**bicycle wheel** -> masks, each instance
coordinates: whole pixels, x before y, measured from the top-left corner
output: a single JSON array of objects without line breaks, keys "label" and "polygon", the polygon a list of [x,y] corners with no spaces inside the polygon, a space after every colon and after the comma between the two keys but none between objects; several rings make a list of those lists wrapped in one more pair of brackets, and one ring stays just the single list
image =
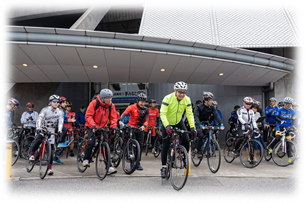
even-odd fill
[{"label": "bicycle wheel", "polygon": [[[272,153],[270,154],[268,153],[268,149],[267,148],[264,150],[265,154],[265,159],[268,163],[270,161],[272,157]],[[267,147],[273,139],[273,137],[269,136],[268,135],[267,142]]]},{"label": "bicycle wheel", "polygon": [[181,145],[180,145],[175,148],[173,155],[171,155],[170,160],[169,170],[170,174],[170,180],[172,185],[175,190],[181,190],[184,186],[186,182],[188,177],[189,165],[189,161],[187,152],[185,148]]},{"label": "bicycle wheel", "polygon": [[87,168],[88,167],[83,167],[82,162],[83,164],[84,156],[84,151],[86,144],[87,139],[86,141],[85,139],[83,140],[79,142],[78,141],[77,152],[77,160],[76,158],[77,163],[77,167],[79,172],[83,173]]},{"label": "bicycle wheel", "polygon": [[97,177],[101,180],[102,180],[106,177],[108,170],[110,166],[110,149],[108,143],[104,141],[104,142],[101,143],[98,149],[96,159],[95,166],[96,164],[96,171]]},{"label": "bicycle wheel", "polygon": [[129,175],[130,174],[131,174],[135,171],[138,164],[139,164],[140,154],[140,147],[138,141],[133,139],[130,139],[127,143],[123,151],[122,162],[122,167],[125,173]]},{"label": "bicycle wheel", "polygon": [[112,160],[113,165],[116,169],[119,165],[121,160],[122,153],[123,141],[121,137],[120,137],[114,142],[114,146]]},{"label": "bicycle wheel", "polygon": [[225,140],[228,140],[231,136],[232,138],[232,134],[229,129],[226,133],[225,138]]},{"label": "bicycle wheel", "polygon": [[253,140],[251,139],[245,143],[242,147],[240,151],[240,160],[243,166],[244,166],[247,168],[253,168],[259,165],[262,159],[264,154],[264,150],[261,143],[256,140]]},{"label": "bicycle wheel", "polygon": [[151,135],[149,132],[147,135],[147,138],[145,144],[146,145],[145,148],[145,156],[147,156],[149,148],[150,143],[150,139]]},{"label": "bicycle wheel", "polygon": [[12,141],[11,145],[12,149],[11,147],[12,151],[12,166],[16,163],[20,155],[20,147],[17,141],[15,140],[10,140]]},{"label": "bicycle wheel", "polygon": [[194,143],[197,143],[197,138],[195,138],[192,144],[191,149],[191,159],[194,166],[197,167],[199,166],[202,160],[203,159],[198,159],[197,156],[196,144]]},{"label": "bicycle wheel", "polygon": [[44,143],[42,143],[42,145],[41,150],[39,154],[39,174],[41,179],[44,179],[47,173],[48,169],[51,159],[52,154],[51,153],[51,145],[47,140],[44,145]]},{"label": "bicycle wheel", "polygon": [[221,158],[220,147],[217,141],[212,139],[211,141],[210,139],[210,143],[207,150],[207,160],[209,168],[212,173],[216,173],[219,170],[221,162]]},{"label": "bicycle wheel", "polygon": [[160,155],[162,148],[161,139],[163,138],[158,135],[155,140],[154,145],[154,146],[155,151],[154,156],[156,158]]},{"label": "bicycle wheel", "polygon": [[[273,160],[276,165],[284,167],[289,165],[292,163],[293,163],[296,158],[297,154],[297,150],[296,145],[293,141],[289,140],[286,140],[286,153],[283,149],[282,143],[281,141],[277,143],[273,149],[272,156],[272,158]],[[287,155],[289,155],[289,151],[291,152],[290,156]]]},{"label": "bicycle wheel", "polygon": [[233,152],[233,150],[235,147],[235,140],[236,142],[235,138],[231,137],[228,139],[227,139],[225,144],[224,151],[224,158],[227,163],[232,163],[236,157],[237,156],[234,156],[232,152]]},{"label": "bicycle wheel", "polygon": [[29,150],[28,154],[25,159],[26,159],[26,169],[29,174],[33,169],[36,163],[36,159],[38,156],[40,150],[40,146],[41,146],[40,144],[38,151],[37,149],[34,155],[35,159],[34,161],[29,161],[30,153],[31,150]]},{"label": "bicycle wheel", "polygon": [[29,152],[30,147],[35,138],[34,136],[27,136],[26,138],[21,141],[21,147],[20,152],[21,150],[21,155],[25,160]]}]

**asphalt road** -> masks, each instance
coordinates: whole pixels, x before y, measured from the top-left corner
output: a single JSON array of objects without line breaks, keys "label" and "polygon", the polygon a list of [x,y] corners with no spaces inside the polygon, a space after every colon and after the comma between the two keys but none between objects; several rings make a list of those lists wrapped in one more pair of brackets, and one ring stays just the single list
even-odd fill
[{"label": "asphalt road", "polygon": [[138,195],[142,196],[151,195],[159,196],[168,195],[178,197],[181,195],[186,195],[192,197],[197,195],[204,197],[223,195],[233,196],[237,194],[243,196],[270,196],[277,197],[282,196],[287,198],[288,196],[292,197],[295,196],[296,179],[292,178],[245,178],[211,177],[190,177],[183,189],[179,191],[175,191],[172,187],[169,181],[162,182],[160,177],[112,177],[108,176],[102,182],[96,178],[75,178],[35,180],[11,181],[7,183],[9,187],[9,191],[14,198],[41,195],[50,195],[76,197],[81,196],[84,194],[91,196],[101,196],[110,198],[115,197],[119,198],[128,195]]}]

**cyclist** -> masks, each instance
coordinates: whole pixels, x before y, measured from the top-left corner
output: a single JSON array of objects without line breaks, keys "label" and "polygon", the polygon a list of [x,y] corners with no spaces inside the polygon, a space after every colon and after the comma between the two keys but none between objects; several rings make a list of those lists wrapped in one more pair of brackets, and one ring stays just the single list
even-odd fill
[{"label": "cyclist", "polygon": [[[283,127],[290,127],[295,128],[294,124],[296,113],[291,107],[293,102],[293,99],[290,97],[285,97],[284,100],[284,108],[279,109],[275,114],[275,118],[277,122],[276,127],[276,131],[275,135],[276,135],[275,139],[271,142],[269,147],[268,154],[272,154],[272,150],[276,143],[280,140],[282,135],[280,131],[284,130],[283,129]],[[290,146],[291,145],[287,145],[287,153],[289,158],[288,159],[288,163],[292,162],[291,161],[290,157],[292,157]],[[287,134],[289,133],[288,131]]]},{"label": "cyclist", "polygon": [[[34,154],[37,149],[42,142],[43,138],[43,134],[42,131],[43,130],[53,133],[57,130],[55,129],[58,128],[58,134],[61,135],[63,127],[63,112],[58,108],[59,102],[60,97],[57,95],[52,95],[49,97],[49,101],[51,105],[44,108],[43,108],[39,114],[36,124],[36,134],[35,139],[33,142],[32,148],[30,154],[30,159],[29,157],[30,162],[35,160]],[[48,175],[52,175],[54,174],[52,170],[53,160],[53,152],[51,154],[51,159],[50,163],[48,167]],[[51,143],[51,150],[53,151],[54,145],[54,143]]]},{"label": "cyclist", "polygon": [[[243,135],[243,132],[249,130],[250,127],[252,126],[254,130],[257,130],[257,125],[255,119],[254,112],[250,108],[253,103],[253,99],[250,97],[248,96],[243,99],[243,107],[239,108],[237,112],[238,118],[238,134],[239,136]],[[233,149],[233,153],[234,155],[239,156],[239,152],[237,151],[240,145],[244,139],[243,136],[238,138],[237,137],[237,142],[235,146],[235,149]]]},{"label": "cyclist", "polygon": [[25,132],[25,134],[31,133],[32,131],[33,135],[34,135],[36,124],[36,122],[38,118],[38,114],[35,110],[34,112],[34,103],[32,102],[28,102],[26,105],[26,106],[28,110],[29,111],[25,111],[22,115],[20,121],[23,125]]},{"label": "cyclist", "polygon": [[[150,107],[148,108],[149,112],[149,119],[148,126],[152,126],[153,128],[151,132],[151,144],[153,144],[155,140],[156,132],[156,128],[155,130],[156,124],[157,123],[159,123],[159,111],[156,107],[156,100],[152,99],[149,102]],[[149,128],[150,127],[147,127],[145,129],[147,135]],[[152,150],[152,153],[155,153],[154,147]]]},{"label": "cyclist", "polygon": [[5,116],[6,114],[6,119],[7,125],[12,126],[13,124],[13,122],[14,112],[19,105],[19,101],[18,100],[14,98],[10,98],[7,103],[6,107],[6,111],[4,112],[6,112]]},{"label": "cyclist", "polygon": [[283,107],[284,107],[284,102],[282,101],[281,100],[278,104],[278,109],[279,109]]},{"label": "cyclist", "polygon": [[25,127],[30,127],[35,128],[36,126],[36,122],[38,118],[38,114],[35,110],[34,112],[34,103],[32,102],[28,102],[26,105],[26,106],[28,110],[29,111],[25,111],[22,115],[20,121],[23,125]]},{"label": "cyclist", "polygon": [[[149,111],[147,107],[145,107],[147,97],[144,93],[140,93],[137,97],[137,103],[129,106],[127,108],[122,114],[120,120],[123,120],[126,115],[128,114],[130,115],[129,126],[140,128],[140,130],[135,130],[134,133],[136,137],[136,139],[139,143],[140,147],[140,151],[142,150],[144,139],[144,134],[145,126],[148,126],[149,116]],[[136,169],[139,170],[143,170],[143,168],[140,163],[141,159],[141,152],[140,154],[140,158],[139,163]],[[124,122],[120,122],[120,125],[124,126]]]},{"label": "cyclist", "polygon": [[214,105],[212,105],[214,96],[211,92],[208,92],[204,91],[202,96],[203,98],[204,103],[200,104],[195,107],[194,114],[196,125],[198,139],[196,147],[197,151],[197,157],[201,160],[203,156],[201,152],[201,148],[203,141],[203,139],[206,139],[209,134],[209,131],[205,128],[203,124],[207,124],[211,123],[211,117],[215,117],[214,118],[220,125],[220,129],[223,130],[224,128],[223,122],[220,118]]},{"label": "cyclist", "polygon": [[[102,89],[95,99],[91,101],[87,109],[85,117],[86,121],[85,126],[86,127],[89,140],[87,145],[84,151],[85,155],[84,156],[83,167],[90,167],[89,162],[93,160],[91,160],[92,150],[95,145],[96,140],[95,137],[95,133],[97,128],[102,128],[106,126],[109,120],[111,129],[117,129],[117,115],[116,111],[115,106],[112,102],[113,92],[108,89]],[[108,174],[112,174],[117,172],[111,164],[109,169]]]},{"label": "cyclist", "polygon": [[[275,133],[275,125],[276,127],[275,113],[278,109],[278,107],[276,105],[276,98],[272,97],[269,99],[270,105],[266,107],[266,109],[265,113],[267,117],[266,122],[267,126],[270,128],[272,128],[273,136]],[[266,140],[267,135],[268,134],[264,133],[264,137],[265,139],[263,140]]]},{"label": "cyclist", "polygon": [[[162,134],[162,138],[166,138],[169,133],[170,135],[173,131],[173,127],[177,127],[183,130],[187,130],[187,129],[182,119],[182,116],[185,110],[186,114],[192,133],[196,133],[195,125],[194,120],[194,116],[192,111],[192,107],[191,100],[186,94],[188,87],[185,82],[181,81],[182,82],[176,82],[174,86],[174,92],[165,96],[162,102],[160,112],[160,116],[162,124],[161,128]],[[161,169],[161,176],[163,179],[166,178],[166,173],[167,169],[166,167],[167,155],[170,145],[170,137],[169,137],[161,142],[163,143],[161,153],[162,168]],[[182,144],[188,152],[189,149],[189,137],[187,133],[184,133],[181,138]]]},{"label": "cyclist", "polygon": [[295,101],[294,103],[293,101],[292,108],[296,113],[295,125],[297,128],[300,122],[301,117],[301,113],[302,112],[298,111],[298,105]]},{"label": "cyclist", "polygon": [[[68,120],[68,122],[63,124],[67,129],[68,127],[68,131],[71,135],[72,133],[72,127],[76,121],[75,117],[75,113],[71,111],[72,106],[72,102],[66,101],[66,108],[65,106],[66,113]],[[70,147],[70,156],[73,157],[74,155],[73,151],[74,147],[74,142],[71,142]],[[70,138],[71,139],[73,139],[72,135]]]},{"label": "cyclist", "polygon": [[84,126],[86,121],[85,118],[86,107],[85,106],[81,106],[80,110],[81,111],[77,113],[76,118],[76,125],[79,126]]},{"label": "cyclist", "polygon": [[234,106],[234,111],[231,112],[231,116],[228,120],[228,122],[230,125],[230,133],[232,133],[232,131],[237,125],[238,118],[237,111],[240,107],[241,106],[238,105]]}]

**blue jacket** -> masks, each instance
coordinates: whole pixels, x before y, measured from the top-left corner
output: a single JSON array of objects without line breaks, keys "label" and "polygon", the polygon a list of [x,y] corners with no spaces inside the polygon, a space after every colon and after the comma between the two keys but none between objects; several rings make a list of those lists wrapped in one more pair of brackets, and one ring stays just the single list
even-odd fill
[{"label": "blue jacket", "polygon": [[278,111],[278,107],[276,106],[271,107],[270,105],[266,107],[266,109],[265,113],[267,117],[266,122],[267,124],[272,123],[276,123],[275,116],[275,112]]},{"label": "blue jacket", "polygon": [[85,114],[84,114],[80,112],[78,112],[78,114],[76,116],[76,125],[81,125],[79,124],[84,125],[85,125],[86,120],[85,119]]},{"label": "blue jacket", "polygon": [[296,112],[291,108],[287,110],[284,108],[282,108],[277,111],[276,110],[275,116],[278,116],[281,121],[286,121],[286,122],[282,124],[279,122],[277,122],[276,129],[278,131],[279,131],[279,127],[292,127],[292,120],[294,120],[296,115]]}]

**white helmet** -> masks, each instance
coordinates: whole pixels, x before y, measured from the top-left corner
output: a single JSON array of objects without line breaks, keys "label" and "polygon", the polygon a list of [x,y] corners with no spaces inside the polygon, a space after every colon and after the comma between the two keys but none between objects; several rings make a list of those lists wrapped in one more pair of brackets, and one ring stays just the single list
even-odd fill
[{"label": "white helmet", "polygon": [[247,103],[251,103],[252,104],[253,103],[253,99],[250,97],[245,97],[243,100],[243,102]]},{"label": "white helmet", "polygon": [[180,89],[184,90],[188,90],[188,87],[186,83],[182,81],[178,82],[176,82],[174,86],[174,90]]},{"label": "white helmet", "polygon": [[268,100],[271,101],[275,101],[276,103],[276,98],[274,97],[272,97]]},{"label": "white helmet", "polygon": [[291,104],[293,103],[293,99],[290,97],[285,97],[284,99],[284,103]]}]

